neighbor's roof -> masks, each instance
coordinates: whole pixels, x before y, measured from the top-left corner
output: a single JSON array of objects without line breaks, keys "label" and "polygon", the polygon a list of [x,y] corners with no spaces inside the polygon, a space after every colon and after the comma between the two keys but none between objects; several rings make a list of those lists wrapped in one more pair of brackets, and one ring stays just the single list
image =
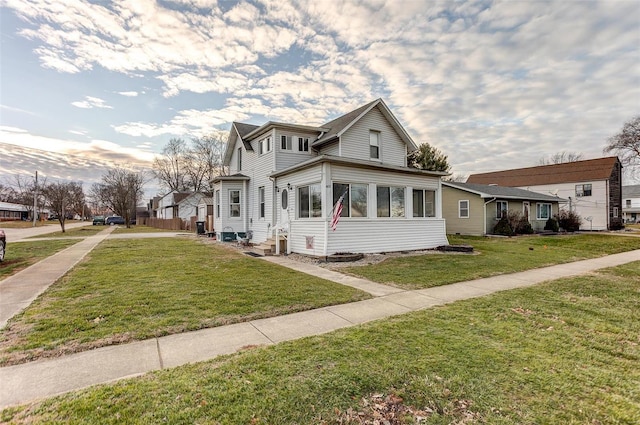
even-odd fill
[{"label": "neighbor's roof", "polygon": [[493,185],[474,184],[470,183],[448,182],[443,181],[442,185],[462,190],[468,192],[477,194],[482,198],[492,198],[509,199],[528,200],[552,202],[565,201],[565,199],[553,196],[527,190],[511,187],[505,187]]},{"label": "neighbor's roof", "polygon": [[467,183],[484,184],[496,184],[500,186],[529,186],[603,180],[609,179],[615,165],[618,161],[618,157],[607,157],[596,159],[541,166],[532,167],[485,173],[473,174],[467,179]]},{"label": "neighbor's roof", "polygon": [[0,210],[7,211],[17,211],[24,212],[28,209],[24,206],[19,204],[4,202],[0,202]]},{"label": "neighbor's roof", "polygon": [[625,186],[622,186],[622,197],[625,198],[640,198],[640,185],[629,185]]}]

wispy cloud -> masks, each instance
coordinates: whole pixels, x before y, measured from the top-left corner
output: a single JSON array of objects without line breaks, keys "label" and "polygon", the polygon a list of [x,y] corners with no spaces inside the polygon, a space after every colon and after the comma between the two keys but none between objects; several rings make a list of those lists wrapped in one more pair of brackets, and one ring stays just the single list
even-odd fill
[{"label": "wispy cloud", "polygon": [[86,96],[85,100],[72,102],[71,104],[76,107],[86,109],[98,108],[107,109],[113,109],[111,106],[107,105],[105,100],[96,97]]},{"label": "wispy cloud", "polygon": [[126,97],[136,97],[140,94],[136,91],[124,91],[122,92],[118,92],[118,94],[119,94]]}]

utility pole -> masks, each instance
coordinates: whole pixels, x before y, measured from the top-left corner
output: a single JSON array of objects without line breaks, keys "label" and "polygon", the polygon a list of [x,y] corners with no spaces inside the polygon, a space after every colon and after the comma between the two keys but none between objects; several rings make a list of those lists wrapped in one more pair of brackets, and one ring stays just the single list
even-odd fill
[{"label": "utility pole", "polygon": [[37,215],[37,204],[38,184],[38,171],[36,171],[35,178],[34,198],[33,211],[33,227],[36,227]]}]

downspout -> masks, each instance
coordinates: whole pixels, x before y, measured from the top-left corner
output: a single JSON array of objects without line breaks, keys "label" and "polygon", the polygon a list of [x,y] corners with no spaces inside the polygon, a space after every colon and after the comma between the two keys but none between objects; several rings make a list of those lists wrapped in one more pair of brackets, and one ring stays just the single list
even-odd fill
[{"label": "downspout", "polygon": [[[323,161],[322,168],[321,186],[322,206],[323,212],[322,217],[324,217],[324,240],[322,256],[327,256],[328,250],[329,226],[330,218],[326,218],[330,215],[328,203],[329,199],[329,191],[327,187],[329,184],[331,179],[330,177],[329,164]],[[332,209],[334,204],[331,204]]]},{"label": "downspout", "polygon": [[486,205],[490,203],[495,201],[497,198],[496,199],[495,197],[490,200],[484,203],[483,208],[484,227],[484,234],[486,237],[487,233],[487,223],[486,219],[487,219],[486,209]]}]

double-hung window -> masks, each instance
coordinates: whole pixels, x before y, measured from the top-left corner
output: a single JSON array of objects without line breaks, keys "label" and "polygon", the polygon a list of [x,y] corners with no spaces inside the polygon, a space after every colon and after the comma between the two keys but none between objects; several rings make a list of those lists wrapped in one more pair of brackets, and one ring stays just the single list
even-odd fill
[{"label": "double-hung window", "polygon": [[301,152],[308,152],[309,148],[309,138],[306,138],[298,137],[298,150]]},{"label": "double-hung window", "polygon": [[237,172],[240,173],[242,169],[242,149],[241,147],[237,149]]},{"label": "double-hung window", "polygon": [[292,150],[292,138],[291,136],[281,135],[281,150]]},{"label": "double-hung window", "polygon": [[413,189],[413,217],[435,217],[435,191],[431,190]]},{"label": "double-hung window", "polygon": [[469,201],[467,200],[459,200],[458,203],[458,208],[459,212],[458,217],[461,218],[469,218],[470,214],[470,210]]},{"label": "double-hung window", "polygon": [[590,184],[580,184],[575,186],[575,191],[576,197],[581,197],[592,196],[592,185]]},{"label": "double-hung window", "polygon": [[405,198],[404,200],[405,191],[405,187],[399,187],[379,186],[376,188],[377,200],[377,217],[405,217]]},{"label": "double-hung window", "polygon": [[370,133],[370,158],[373,159],[380,159],[380,132],[371,130]]},{"label": "double-hung window", "polygon": [[321,217],[322,213],[321,188],[321,184],[315,184],[311,185],[298,187],[298,218],[308,218]]},{"label": "double-hung window", "polygon": [[333,205],[334,207],[341,196],[346,193],[343,202],[341,217],[367,217],[368,191],[368,184],[357,184],[333,183]]},{"label": "double-hung window", "polygon": [[259,209],[259,218],[265,218],[265,187],[263,186],[258,188]]},{"label": "double-hung window", "polygon": [[537,203],[536,206],[536,218],[539,220],[545,220],[551,218],[551,204],[549,203]]},{"label": "double-hung window", "polygon": [[229,217],[234,217],[236,218],[241,216],[241,205],[240,190],[229,190]]},{"label": "double-hung window", "polygon": [[506,217],[508,209],[508,202],[506,201],[497,201],[496,204],[496,218],[499,219]]},{"label": "double-hung window", "polygon": [[216,218],[220,218],[220,190],[216,190],[215,193],[216,212]]}]

